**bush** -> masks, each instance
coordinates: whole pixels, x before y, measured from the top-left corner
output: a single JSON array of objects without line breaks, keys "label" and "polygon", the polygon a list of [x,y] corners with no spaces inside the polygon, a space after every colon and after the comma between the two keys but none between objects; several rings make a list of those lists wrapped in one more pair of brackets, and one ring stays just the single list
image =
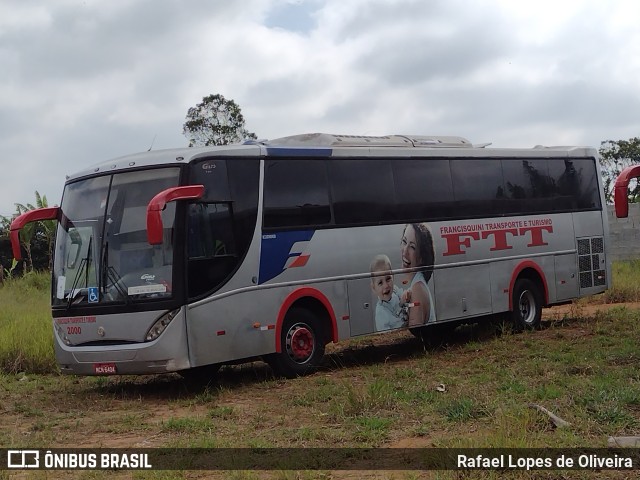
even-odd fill
[{"label": "bush", "polygon": [[57,371],[53,346],[53,334],[50,307],[50,274],[43,272],[33,272],[17,278],[7,280],[0,289],[0,352],[0,371],[8,373],[26,372],[35,373],[52,373]]}]

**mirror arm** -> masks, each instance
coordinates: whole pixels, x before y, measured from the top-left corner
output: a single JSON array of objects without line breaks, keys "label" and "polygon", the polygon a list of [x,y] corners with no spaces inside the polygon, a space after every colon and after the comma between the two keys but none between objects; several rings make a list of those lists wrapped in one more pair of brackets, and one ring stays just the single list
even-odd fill
[{"label": "mirror arm", "polygon": [[18,261],[22,259],[19,234],[23,227],[27,224],[33,222],[45,220],[57,220],[60,209],[59,207],[47,207],[28,211],[20,215],[13,220],[10,227],[10,237],[12,248],[14,258]]}]

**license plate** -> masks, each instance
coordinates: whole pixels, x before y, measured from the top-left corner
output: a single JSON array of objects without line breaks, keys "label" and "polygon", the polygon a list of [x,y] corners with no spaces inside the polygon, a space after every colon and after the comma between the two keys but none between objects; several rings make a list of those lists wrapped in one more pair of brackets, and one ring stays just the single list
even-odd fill
[{"label": "license plate", "polygon": [[94,373],[101,375],[107,375],[116,374],[117,372],[116,366],[115,363],[97,363],[93,364],[94,369]]}]

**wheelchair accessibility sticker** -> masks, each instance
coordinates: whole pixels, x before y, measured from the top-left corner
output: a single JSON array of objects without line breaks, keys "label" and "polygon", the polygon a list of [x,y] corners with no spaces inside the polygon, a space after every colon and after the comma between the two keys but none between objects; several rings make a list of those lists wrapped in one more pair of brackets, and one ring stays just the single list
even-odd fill
[{"label": "wheelchair accessibility sticker", "polygon": [[91,303],[96,303],[99,301],[98,288],[96,287],[89,287],[88,290],[88,302]]}]

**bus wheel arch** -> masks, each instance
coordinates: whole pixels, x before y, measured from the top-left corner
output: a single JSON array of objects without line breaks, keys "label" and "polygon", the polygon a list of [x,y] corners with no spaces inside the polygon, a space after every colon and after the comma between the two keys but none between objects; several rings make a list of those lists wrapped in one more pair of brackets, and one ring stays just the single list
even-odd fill
[{"label": "bus wheel arch", "polygon": [[283,304],[276,325],[276,352],[267,356],[265,360],[269,363],[276,374],[284,377],[291,378],[304,375],[313,371],[321,364],[326,344],[337,339],[335,317],[328,301],[321,293],[314,289],[299,289],[291,294]]},{"label": "bus wheel arch", "polygon": [[509,304],[510,316],[513,321],[516,331],[537,329],[540,325],[541,319],[542,307],[548,304],[548,291],[546,281],[544,274],[537,264],[530,262],[523,262],[520,268],[515,270],[511,280]]}]

